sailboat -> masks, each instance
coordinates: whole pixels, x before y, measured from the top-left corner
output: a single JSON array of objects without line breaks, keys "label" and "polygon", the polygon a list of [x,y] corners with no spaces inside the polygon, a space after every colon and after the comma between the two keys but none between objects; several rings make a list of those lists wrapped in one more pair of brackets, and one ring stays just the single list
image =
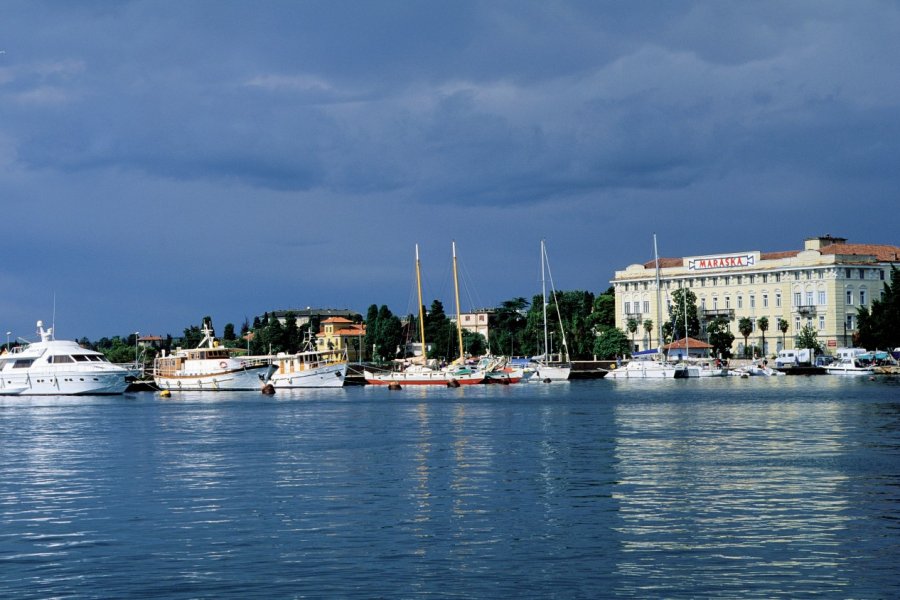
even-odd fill
[{"label": "sailboat", "polygon": [[367,383],[374,385],[442,385],[447,386],[479,384],[485,379],[485,374],[482,370],[468,368],[465,364],[464,350],[462,340],[455,241],[453,245],[453,266],[456,300],[457,327],[460,355],[451,365],[443,370],[427,364],[424,322],[424,306],[422,300],[421,273],[418,244],[415,247],[415,261],[419,311],[419,332],[423,356],[413,358],[402,370],[377,373],[364,369],[364,377]]},{"label": "sailboat", "polygon": [[660,342],[656,358],[648,360],[631,360],[624,367],[613,369],[608,372],[607,377],[614,379],[646,379],[675,378],[679,368],[663,360],[661,345],[662,335],[661,322],[660,271],[656,235],[653,235],[656,273],[657,338]]},{"label": "sailboat", "polygon": [[542,284],[544,351],[543,355],[532,357],[529,366],[534,372],[531,381],[541,381],[568,380],[571,371],[566,338],[552,280],[552,272],[550,275],[552,292],[562,335],[562,342],[563,352],[560,361],[553,363],[548,344],[547,297],[545,273],[549,272],[549,262],[546,251],[545,241],[541,239],[541,274]]}]

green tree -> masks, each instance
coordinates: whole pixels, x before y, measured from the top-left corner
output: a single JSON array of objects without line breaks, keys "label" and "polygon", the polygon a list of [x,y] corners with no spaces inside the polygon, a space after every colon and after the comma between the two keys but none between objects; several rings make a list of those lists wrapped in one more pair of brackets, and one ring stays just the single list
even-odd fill
[{"label": "green tree", "polygon": [[[696,300],[696,296],[693,292],[686,288],[674,290],[672,297],[672,302],[669,307],[670,319],[672,323],[673,335],[675,339],[681,339],[685,337],[698,337],[700,330],[700,322],[697,313]],[[685,328],[685,322],[687,320],[687,331]],[[685,320],[685,314],[688,316]]]},{"label": "green tree", "polygon": [[628,336],[621,329],[615,328],[610,328],[603,331],[596,337],[593,348],[593,354],[599,359],[607,360],[614,359],[619,356],[625,356],[631,353]]},{"label": "green tree", "polygon": [[766,353],[765,332],[767,331],[769,326],[769,322],[768,318],[764,316],[765,317],[760,317],[757,321],[757,326],[761,333],[761,352],[764,357]]},{"label": "green tree", "polygon": [[638,321],[634,318],[629,318],[626,323],[626,330],[630,333],[631,337],[631,348],[634,349],[634,336],[637,331],[639,326]]},{"label": "green tree", "polygon": [[753,330],[753,323],[749,317],[741,317],[738,323],[738,330],[744,338],[744,355],[748,357],[749,349],[748,339]]},{"label": "green tree", "polygon": [[900,346],[900,270],[892,265],[889,281],[885,282],[880,299],[873,300],[870,307],[860,307],[857,312],[858,322],[857,343],[864,347],[872,349],[890,349]]},{"label": "green tree", "polygon": [[282,337],[280,344],[284,352],[293,353],[300,349],[302,342],[297,324],[297,318],[295,312],[289,311],[285,314],[285,324],[282,333]]},{"label": "green tree", "polygon": [[821,354],[821,346],[817,339],[817,333],[811,324],[808,323],[802,327],[798,335],[797,343],[797,347],[801,349],[813,349],[815,354]]},{"label": "green tree", "polygon": [[463,341],[463,345],[467,354],[473,356],[479,356],[485,354],[487,350],[487,342],[482,334],[463,329],[462,333]]},{"label": "green tree", "polygon": [[713,347],[713,355],[725,359],[729,359],[732,355],[731,350],[734,340],[734,336],[729,329],[729,321],[722,317],[717,317],[707,325],[708,343]]},{"label": "green tree", "polygon": [[645,331],[648,335],[648,348],[652,348],[652,333],[654,325],[653,321],[649,319],[643,320],[643,327]]},{"label": "green tree", "polygon": [[785,346],[785,335],[789,328],[789,324],[788,321],[781,318],[779,318],[777,324],[777,328],[782,334],[782,348],[786,347]]},{"label": "green tree", "polygon": [[494,326],[491,331],[490,344],[491,350],[494,354],[501,355],[507,354],[511,356],[523,353],[523,339],[526,323],[525,312],[529,305],[527,300],[523,297],[518,297],[502,302],[497,309],[494,318]]},{"label": "green tree", "polygon": [[232,342],[236,340],[235,327],[233,323],[227,323],[223,330],[223,341]]},{"label": "green tree", "polygon": [[609,287],[605,292],[596,296],[594,300],[591,315],[592,325],[595,331],[603,331],[615,327],[615,293],[613,287]]}]

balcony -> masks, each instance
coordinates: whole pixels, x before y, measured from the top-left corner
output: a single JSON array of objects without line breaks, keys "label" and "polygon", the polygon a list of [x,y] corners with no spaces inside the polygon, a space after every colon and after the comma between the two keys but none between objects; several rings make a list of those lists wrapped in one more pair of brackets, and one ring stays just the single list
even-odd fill
[{"label": "balcony", "polygon": [[794,307],[794,312],[802,316],[816,316],[816,305],[799,305]]},{"label": "balcony", "polygon": [[734,309],[724,309],[719,308],[715,309],[703,309],[699,311],[704,319],[711,320],[722,317],[732,321],[735,317]]},{"label": "balcony", "polygon": [[630,319],[635,319],[638,323],[642,322],[643,313],[639,312],[624,312],[624,320],[627,321]]}]

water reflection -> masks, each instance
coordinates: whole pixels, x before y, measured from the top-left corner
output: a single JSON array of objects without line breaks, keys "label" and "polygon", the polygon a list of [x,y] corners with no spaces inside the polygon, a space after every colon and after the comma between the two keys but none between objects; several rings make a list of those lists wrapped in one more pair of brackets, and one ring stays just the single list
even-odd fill
[{"label": "water reflection", "polygon": [[841,540],[852,523],[848,499],[843,492],[848,479],[838,463],[846,442],[843,431],[844,411],[838,402],[818,404],[814,413],[803,404],[711,402],[699,407],[693,403],[669,402],[656,404],[620,404],[615,413],[618,434],[615,453],[620,483],[615,496],[619,503],[618,535],[622,551],[617,567],[625,587],[659,595],[693,592],[748,595],[763,581],[768,594],[774,581],[786,596],[812,588],[841,595],[848,584],[846,555]]}]

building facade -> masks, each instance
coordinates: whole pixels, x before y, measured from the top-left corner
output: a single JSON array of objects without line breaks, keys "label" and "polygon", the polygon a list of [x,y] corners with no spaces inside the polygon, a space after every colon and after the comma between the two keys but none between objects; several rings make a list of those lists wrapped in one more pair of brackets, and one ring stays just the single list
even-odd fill
[{"label": "building facade", "polygon": [[342,352],[346,351],[348,360],[352,362],[360,362],[365,351],[365,339],[366,331],[365,324],[357,323],[342,317],[330,317],[321,322],[319,331],[316,337],[316,349],[321,352],[329,351]]},{"label": "building facade", "polygon": [[[744,349],[744,339],[738,330],[738,321],[744,317],[749,318],[754,328],[747,345],[762,347],[763,333],[755,326],[761,317],[768,317],[769,329],[765,333],[765,354],[770,355],[784,348],[795,348],[797,337],[802,327],[810,324],[816,332],[818,341],[828,350],[852,345],[858,325],[857,312],[860,307],[869,307],[872,301],[881,297],[885,282],[889,282],[891,265],[900,264],[900,247],[888,245],[850,244],[843,238],[824,236],[805,240],[804,249],[781,252],[752,251],[679,258],[662,258],[642,264],[634,264],[616,273],[613,281],[616,304],[616,325],[631,337],[626,325],[631,318],[639,324],[633,339],[638,350],[650,349],[658,343],[659,319],[668,320],[668,303],[674,290],[687,289],[695,294],[703,338],[708,323],[719,317],[727,319],[735,340],[732,352],[739,355]],[[789,323],[785,335],[778,328],[779,318]],[[660,303],[657,311],[657,267],[660,282],[659,289]],[[648,320],[654,322],[649,334],[643,326]]]}]

